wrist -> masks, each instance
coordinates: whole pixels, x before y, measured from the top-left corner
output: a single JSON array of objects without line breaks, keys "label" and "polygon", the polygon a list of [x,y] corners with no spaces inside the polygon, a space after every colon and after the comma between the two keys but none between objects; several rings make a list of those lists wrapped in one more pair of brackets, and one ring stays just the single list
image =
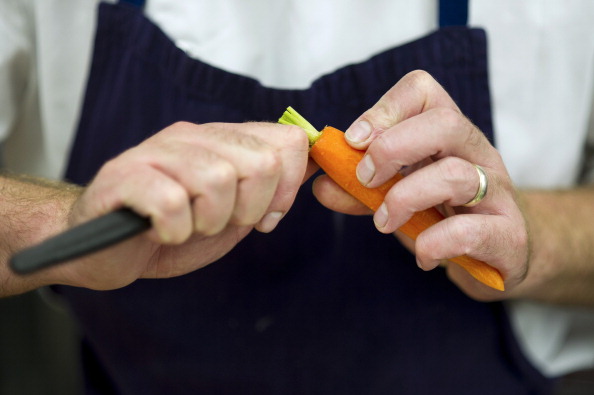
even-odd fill
[{"label": "wrist", "polygon": [[582,305],[594,306],[594,293],[592,285],[594,281],[594,267],[591,263],[594,258],[594,252],[590,246],[594,236],[590,218],[594,213],[594,209],[590,208],[594,190],[588,189],[575,189],[563,191],[525,191],[520,194],[519,203],[526,220],[530,239],[530,251],[528,261],[528,269],[526,277],[511,296],[515,298],[529,299],[548,303]]},{"label": "wrist", "polygon": [[25,292],[42,286],[59,282],[57,272],[50,270],[24,276],[15,275],[8,267],[8,261],[13,254],[20,250],[35,244],[67,228],[71,207],[81,193],[82,188],[65,183],[27,177],[1,175],[0,180],[2,201],[0,203],[0,262],[0,297]]}]

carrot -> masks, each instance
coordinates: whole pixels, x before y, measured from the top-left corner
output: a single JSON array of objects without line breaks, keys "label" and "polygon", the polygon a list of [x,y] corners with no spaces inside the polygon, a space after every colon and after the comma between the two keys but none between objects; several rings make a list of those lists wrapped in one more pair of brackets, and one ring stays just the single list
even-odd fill
[{"label": "carrot", "polygon": [[[378,188],[367,188],[360,183],[356,176],[356,167],[363,157],[364,152],[353,148],[347,144],[343,132],[327,125],[320,133],[314,127],[293,109],[289,107],[278,122],[283,124],[300,126],[307,133],[310,144],[310,155],[334,182],[373,211],[379,208],[390,188],[404,176],[398,174]],[[504,282],[499,271],[486,263],[464,255],[448,259],[464,268],[477,280],[497,290],[504,291]],[[415,213],[399,230],[409,237],[415,240],[422,231],[444,219],[444,217],[435,207]]]}]

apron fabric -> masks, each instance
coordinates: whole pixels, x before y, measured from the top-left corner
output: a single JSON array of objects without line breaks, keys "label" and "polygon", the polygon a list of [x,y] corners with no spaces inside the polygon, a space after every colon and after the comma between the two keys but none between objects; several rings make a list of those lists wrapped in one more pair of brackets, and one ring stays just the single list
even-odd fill
[{"label": "apron fabric", "polygon": [[[73,287],[57,287],[69,301],[84,334],[83,353],[88,394],[457,394],[547,394],[552,383],[539,374],[523,357],[513,335],[502,303],[479,303],[468,298],[449,282],[441,269],[426,273],[417,268],[414,257],[391,236],[377,233],[370,217],[344,216],[325,209],[312,196],[309,183],[302,188],[293,207],[272,234],[253,232],[223,259],[186,276],[163,280],[140,280],[122,289],[102,293]],[[288,105],[295,107],[316,126],[331,125],[344,130],[356,117],[374,104],[403,74],[415,69],[426,69],[444,86],[464,112],[492,140],[485,32],[461,26],[445,26],[432,34],[317,79],[308,90],[285,90],[266,88],[253,79],[233,74],[188,57],[134,5],[101,3],[93,60],[83,109],[66,176],[70,180],[82,184],[89,182],[104,162],[170,124],[182,120],[191,122],[277,120]]]}]

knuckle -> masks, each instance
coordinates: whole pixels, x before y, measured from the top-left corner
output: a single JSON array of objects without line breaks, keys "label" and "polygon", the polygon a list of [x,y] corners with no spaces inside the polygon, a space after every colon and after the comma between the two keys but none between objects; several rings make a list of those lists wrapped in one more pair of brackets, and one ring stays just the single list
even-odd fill
[{"label": "knuckle", "polygon": [[393,135],[383,133],[378,135],[368,150],[372,156],[378,171],[384,171],[394,173],[401,171],[404,165],[400,156],[394,153],[400,152],[400,147],[397,140]]},{"label": "knuckle", "polygon": [[[390,153],[395,152],[397,148],[397,146],[394,140],[387,134],[383,133],[378,135],[374,141],[370,149],[373,154],[374,158],[379,154],[383,157],[387,157],[387,158],[391,157]],[[376,164],[381,166],[381,162]]]},{"label": "knuckle", "polygon": [[291,126],[286,134],[286,139],[289,146],[294,147],[304,147],[305,150],[309,144],[308,138],[306,133],[300,127],[296,126]]},{"label": "knuckle", "polygon": [[454,131],[458,131],[464,128],[466,122],[466,118],[458,111],[455,109],[447,107],[438,107],[433,110],[435,115],[441,124],[446,126],[448,130]]},{"label": "knuckle", "polygon": [[451,135],[455,135],[463,133],[463,144],[472,147],[479,147],[483,143],[484,137],[483,133],[466,117],[461,112],[453,108],[441,107],[433,110],[438,120],[444,127],[445,131]]},{"label": "knuckle", "polygon": [[451,183],[455,184],[459,184],[464,183],[472,177],[471,169],[473,172],[473,169],[469,166],[467,162],[462,159],[455,157],[448,157],[438,162],[438,167],[440,171],[442,178]]},{"label": "knuckle", "polygon": [[404,86],[413,91],[422,92],[428,91],[434,86],[438,85],[434,78],[427,72],[423,70],[415,70],[408,73],[371,108],[364,112],[360,118],[369,122],[376,133],[380,133],[384,130],[389,128],[401,121],[405,115],[402,111],[402,106],[398,104],[401,99],[399,96],[401,93],[399,89],[394,89],[398,86]]},{"label": "knuckle", "polygon": [[149,138],[148,141],[153,141],[162,142],[163,138],[167,136],[173,136],[178,135],[181,131],[186,130],[190,127],[191,123],[184,121],[177,121],[165,128],[159,132]]},{"label": "knuckle", "polygon": [[162,189],[161,193],[159,197],[159,203],[160,211],[166,214],[176,212],[185,205],[186,205],[189,200],[187,192],[181,187],[170,187],[168,188]]},{"label": "knuckle", "polygon": [[403,79],[407,81],[410,84],[414,86],[422,86],[436,83],[431,74],[424,70],[417,69],[410,72],[405,75]]},{"label": "knuckle", "polygon": [[423,237],[420,237],[415,240],[414,249],[414,253],[418,260],[423,261],[427,260],[428,259],[432,259],[429,255],[430,248],[428,248],[428,244]]},{"label": "knuckle", "polygon": [[434,240],[432,238],[422,237],[418,237],[415,243],[415,255],[422,261],[441,259],[441,257],[439,257],[437,252],[438,250],[434,244]]},{"label": "knuckle", "polygon": [[177,121],[171,125],[170,128],[171,129],[186,129],[195,125],[191,123],[186,121]]},{"label": "knuckle", "polygon": [[435,88],[440,86],[430,73],[424,70],[414,70],[405,75],[401,81],[404,85],[408,87],[411,91],[415,91],[418,93],[422,93],[423,95],[434,90]]},{"label": "knuckle", "polygon": [[267,148],[260,151],[251,162],[249,172],[253,177],[260,178],[270,178],[276,176],[280,171],[282,164],[280,157],[276,151],[272,149]]},{"label": "knuckle", "polygon": [[477,246],[481,246],[483,239],[481,229],[485,229],[487,227],[477,227],[475,222],[471,220],[468,216],[461,216],[463,215],[457,217],[455,221],[451,221],[447,229],[450,234],[450,239],[456,241],[460,244],[463,253],[468,254],[475,250]]},{"label": "knuckle", "polygon": [[398,115],[394,107],[390,101],[380,100],[373,108],[369,109],[362,114],[361,119],[365,120],[371,125],[374,130],[378,133],[392,126],[398,118]]},{"label": "knuckle", "polygon": [[208,188],[223,189],[230,186],[235,184],[237,180],[238,176],[236,171],[233,165],[226,161],[221,160],[209,167],[209,171],[204,174],[204,181],[207,187]]}]

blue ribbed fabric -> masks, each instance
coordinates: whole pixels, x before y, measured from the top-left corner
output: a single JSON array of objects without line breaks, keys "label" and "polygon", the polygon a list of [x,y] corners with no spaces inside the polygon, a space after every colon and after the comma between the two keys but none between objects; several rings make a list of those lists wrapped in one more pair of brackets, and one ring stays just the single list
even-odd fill
[{"label": "blue ribbed fabric", "polygon": [[[222,260],[191,274],[167,280],[141,280],[125,288],[105,293],[59,286],[72,305],[85,337],[84,355],[89,393],[145,394],[437,394],[546,394],[551,384],[528,364],[517,346],[501,303],[482,304],[465,297],[438,269],[427,274],[416,267],[414,258],[391,236],[377,233],[369,217],[351,217],[332,213],[318,204],[305,184],[292,209],[272,234],[252,233]],[[137,9],[123,5],[101,4],[94,57],[77,138],[73,146],[66,178],[86,184],[105,161],[179,119],[199,123],[215,121],[240,122],[255,120],[276,121],[286,107],[292,105],[317,126],[331,125],[344,129],[408,71],[421,68],[433,74],[463,110],[488,136],[492,134],[484,31],[462,27],[445,28],[406,45],[382,52],[365,62],[344,67],[315,81],[308,90],[268,89],[252,79],[230,73],[188,57]]]}]

